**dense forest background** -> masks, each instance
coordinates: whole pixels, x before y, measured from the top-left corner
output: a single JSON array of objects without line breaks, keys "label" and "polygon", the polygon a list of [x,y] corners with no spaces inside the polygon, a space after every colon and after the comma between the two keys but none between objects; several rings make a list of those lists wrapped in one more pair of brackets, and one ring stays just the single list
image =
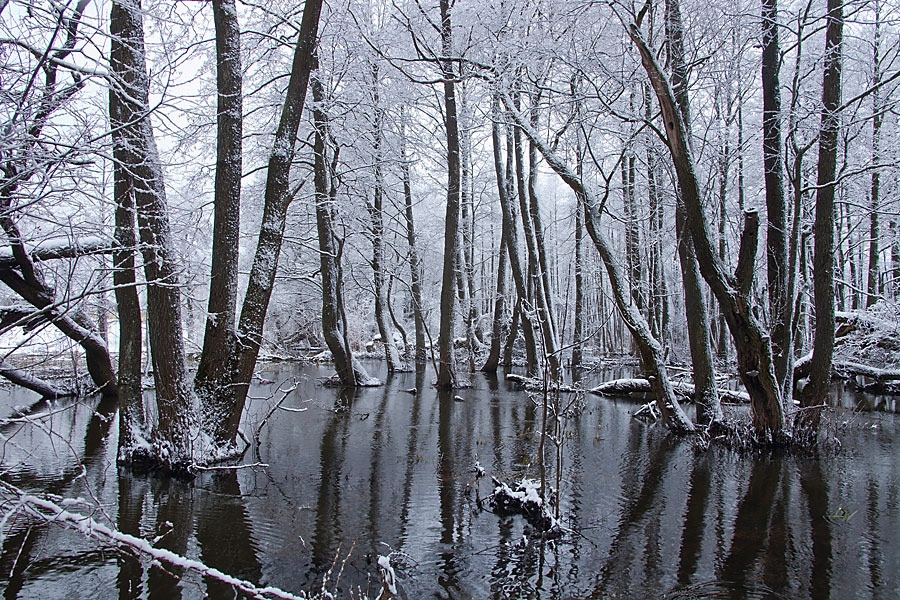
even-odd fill
[{"label": "dense forest background", "polygon": [[[0,374],[49,396],[71,391],[40,378],[46,363],[74,352],[49,332],[58,331],[85,354],[92,389],[121,398],[123,462],[159,462],[174,470],[233,451],[247,388],[259,355],[293,356],[330,352],[342,385],[374,384],[353,353],[378,350],[394,373],[418,362],[434,363],[438,386],[463,386],[469,372],[521,361],[529,375],[557,382],[564,372],[609,356],[638,355],[667,424],[679,431],[696,427],[679,407],[665,371],[672,362],[693,365],[699,426],[720,421],[716,372],[737,373],[751,398],[754,432],[773,441],[790,429],[791,398],[801,402],[794,433],[814,434],[833,359],[835,322],[871,306],[870,320],[895,321],[900,275],[898,106],[900,10],[891,0],[630,3],[539,0],[407,2],[60,2],[0,1],[0,159],[2,330],[29,332],[7,344]],[[140,390],[142,369],[153,369],[157,405],[148,418]],[[38,355],[24,351],[27,338],[44,345]],[[195,430],[203,430],[211,442],[199,450]]]}]

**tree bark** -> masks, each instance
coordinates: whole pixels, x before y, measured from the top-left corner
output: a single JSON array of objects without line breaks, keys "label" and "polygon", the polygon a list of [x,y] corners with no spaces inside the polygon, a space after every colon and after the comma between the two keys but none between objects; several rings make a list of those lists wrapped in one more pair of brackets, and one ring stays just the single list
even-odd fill
[{"label": "tree bark", "polygon": [[[506,298],[506,269],[509,252],[506,243],[510,236],[508,229],[510,225],[510,220],[502,216],[495,300],[490,351],[487,359],[481,370],[485,372],[496,373],[500,362],[502,329],[502,321],[505,312]],[[501,207],[501,215],[505,212],[504,207],[509,201],[507,196],[508,188],[508,181],[505,174],[505,166],[503,162],[500,129],[498,100],[495,95],[493,110],[494,121],[492,125],[492,146],[496,180],[498,188],[498,196]]]},{"label": "tree bark", "polygon": [[647,372],[659,407],[667,426],[676,431],[693,431],[694,427],[678,402],[667,374],[662,346],[652,335],[646,320],[631,299],[626,278],[618,258],[597,223],[604,201],[598,201],[575,172],[571,170],[524,120],[514,111],[512,101],[504,94],[503,100],[517,125],[536,146],[550,166],[571,189],[576,194],[581,194],[585,201],[585,223],[587,231],[606,269],[618,311],[633,337],[641,356],[642,363]]},{"label": "tree bark", "polygon": [[217,155],[214,188],[214,214],[208,306],[203,347],[193,385],[200,399],[203,428],[218,444],[227,445],[234,443],[240,416],[232,414],[237,409],[231,377],[231,370],[235,347],[235,328],[237,300],[242,163],[242,80],[240,30],[234,0],[213,0],[213,11],[216,35],[217,77]]},{"label": "tree bark", "polygon": [[384,223],[384,211],[383,134],[384,111],[380,105],[379,72],[377,64],[372,64],[373,84],[373,101],[374,105],[373,124],[374,179],[373,200],[370,210],[373,256],[371,264],[373,271],[375,299],[375,317],[384,348],[388,372],[392,374],[402,370],[402,366],[388,316],[388,307],[385,258]]},{"label": "tree bark", "polygon": [[802,437],[814,437],[818,430],[820,415],[830,389],[830,378],[834,347],[835,319],[834,290],[834,260],[835,238],[834,226],[837,150],[840,123],[843,19],[842,0],[828,0],[826,24],[825,59],[822,90],[822,110],[820,128],[814,235],[813,280],[815,316],[815,335],[809,380],[800,396],[802,410],[798,415],[794,426]]},{"label": "tree bark", "polygon": [[[118,369],[119,431],[118,462],[128,464],[139,458],[145,461],[149,456],[136,457],[135,452],[146,452],[139,449],[146,432],[146,424],[144,418],[142,380],[142,316],[135,269],[135,255],[138,246],[137,241],[133,183],[128,171],[123,165],[123,149],[122,129],[113,128],[114,189],[115,211],[115,238],[118,248],[113,257],[113,278],[119,326]],[[118,95],[111,92],[109,96],[111,120],[114,124],[119,113]]]},{"label": "tree bark", "polygon": [[322,282],[322,322],[323,334],[334,361],[337,383],[347,386],[369,385],[371,381],[368,375],[352,354],[346,330],[346,322],[342,298],[342,280],[341,265],[342,245],[335,233],[334,220],[337,195],[337,185],[334,179],[334,170],[339,158],[337,148],[329,158],[328,151],[328,117],[325,108],[326,99],[322,82],[314,74],[310,80],[315,105],[313,109],[315,129],[313,149],[314,155],[315,206],[320,262],[320,271]]},{"label": "tree bark", "polygon": [[871,306],[878,302],[882,294],[880,282],[880,250],[879,246],[880,230],[879,214],[881,197],[881,183],[879,163],[881,162],[881,132],[884,116],[884,109],[880,87],[882,80],[880,48],[881,38],[881,3],[877,0],[874,5],[875,14],[873,50],[873,85],[875,89],[873,93],[872,152],[872,160],[873,170],[871,176],[869,225],[869,238],[867,280],[867,294],[866,307]]},{"label": "tree bark", "polygon": [[[676,229],[678,233],[678,252],[682,275],[687,326],[692,365],[692,370],[697,401],[697,423],[706,426],[723,419],[718,392],[716,387],[711,345],[710,317],[698,267],[693,241],[686,227],[687,214],[683,196],[676,197]],[[686,135],[690,136],[690,118],[687,82],[687,69],[684,58],[683,39],[683,30],[679,6],[677,0],[667,0],[665,15],[668,55],[672,73],[672,84],[674,95],[684,123]]]}]

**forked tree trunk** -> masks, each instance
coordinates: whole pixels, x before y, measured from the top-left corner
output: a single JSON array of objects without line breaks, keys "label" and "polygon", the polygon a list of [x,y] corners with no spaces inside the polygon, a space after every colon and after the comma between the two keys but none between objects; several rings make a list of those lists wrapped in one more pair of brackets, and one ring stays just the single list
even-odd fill
[{"label": "forked tree trunk", "polygon": [[[537,375],[537,348],[534,327],[530,312],[523,304],[528,302],[528,297],[525,267],[522,263],[519,253],[517,215],[514,179],[515,146],[514,137],[507,132],[507,154],[504,192],[499,195],[501,208],[503,244],[505,245],[517,297],[515,313],[522,330],[525,348],[526,362],[526,370],[529,376]],[[500,158],[499,149],[500,145],[499,100],[495,98],[494,111],[495,115],[492,127],[492,138],[495,150],[495,163]],[[508,343],[510,350],[517,335],[517,327],[513,326],[510,331]],[[513,319],[514,325],[517,319]]]},{"label": "forked tree trunk", "polygon": [[195,412],[187,378],[181,319],[181,302],[177,262],[169,225],[163,176],[148,110],[149,80],[145,64],[142,13],[139,2],[126,0],[113,3],[110,16],[111,64],[114,77],[111,93],[117,95],[112,106],[120,113],[111,115],[114,127],[121,123],[122,135],[119,155],[133,185],[139,235],[147,285],[147,316],[158,416],[153,435],[153,459],[162,469],[172,472],[189,472],[194,461],[193,445]]},{"label": "forked tree trunk", "polygon": [[315,208],[320,260],[320,273],[322,281],[322,327],[327,346],[331,352],[336,371],[337,384],[348,386],[368,385],[373,382],[359,363],[353,357],[346,331],[346,322],[342,300],[342,280],[341,265],[342,245],[336,236],[334,223],[337,194],[337,184],[333,176],[339,156],[336,148],[329,157],[328,150],[328,117],[325,108],[326,98],[321,81],[314,74],[311,82],[314,104],[313,110],[315,130],[313,149],[314,155]]},{"label": "forked tree trunk", "polygon": [[[505,312],[506,298],[506,269],[508,257],[508,252],[506,241],[510,235],[508,230],[510,219],[502,218],[495,300],[490,351],[487,359],[481,370],[484,372],[495,373],[500,363],[501,353],[502,320]],[[492,144],[495,173],[502,214],[504,205],[508,203],[508,181],[505,174],[506,170],[503,163],[499,124],[495,120],[492,124]],[[494,103],[494,118],[498,118],[497,101],[495,96]]]}]

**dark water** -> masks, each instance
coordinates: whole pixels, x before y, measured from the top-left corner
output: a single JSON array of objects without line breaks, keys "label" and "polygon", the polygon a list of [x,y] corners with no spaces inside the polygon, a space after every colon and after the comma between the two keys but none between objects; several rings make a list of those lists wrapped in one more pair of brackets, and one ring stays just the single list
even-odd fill
[{"label": "dark water", "polygon": [[[297,386],[283,404],[260,430],[259,445],[244,460],[269,466],[203,473],[192,483],[123,475],[115,469],[116,406],[79,403],[32,407],[43,417],[0,425],[3,478],[19,486],[85,500],[70,508],[148,539],[163,535],[158,545],[259,584],[277,586],[293,593],[327,591],[338,597],[378,596],[377,556],[391,554],[403,598],[900,598],[900,443],[895,401],[839,390],[830,420],[843,446],[818,456],[748,457],[714,447],[703,453],[629,417],[635,404],[588,396],[582,412],[566,421],[561,493],[562,523],[572,531],[555,540],[541,540],[519,516],[497,516],[481,507],[492,486],[488,478],[477,479],[471,467],[478,461],[490,475],[509,480],[537,476],[536,407],[523,392],[477,375],[474,388],[441,395],[429,386],[431,374],[401,374],[382,388],[340,391],[319,386],[329,369],[288,365],[261,374],[274,384],[256,386],[244,430],[251,438],[289,384]],[[1,503],[0,587],[6,598],[234,598],[234,590],[198,575],[153,565],[89,541],[60,527],[37,526]],[[10,396],[1,410],[8,415],[28,398]]]}]

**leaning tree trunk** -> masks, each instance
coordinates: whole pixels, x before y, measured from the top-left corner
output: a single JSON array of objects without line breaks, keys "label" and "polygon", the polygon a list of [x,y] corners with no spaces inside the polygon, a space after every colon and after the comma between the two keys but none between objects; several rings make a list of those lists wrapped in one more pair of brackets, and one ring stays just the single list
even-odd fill
[{"label": "leaning tree trunk", "polygon": [[290,177],[297,137],[310,76],[316,64],[315,51],[322,0],[306,0],[298,38],[295,47],[291,71],[283,106],[268,162],[263,212],[256,250],[238,324],[234,359],[232,367],[232,383],[235,395],[228,431],[236,434],[260,348],[265,317],[272,292],[283,238],[287,210],[297,190],[290,190]]},{"label": "leaning tree trunk", "polygon": [[695,430],[694,426],[681,407],[676,397],[666,369],[663,348],[653,336],[647,322],[632,300],[624,272],[617,255],[599,227],[600,211],[606,200],[598,200],[584,184],[582,179],[565,164],[518,113],[512,110],[513,102],[504,94],[503,99],[516,123],[541,153],[548,164],[572,190],[576,194],[580,194],[585,200],[585,226],[605,267],[618,311],[635,341],[660,411],[668,427],[676,431],[687,432]]},{"label": "leaning tree trunk", "polygon": [[181,301],[177,262],[169,224],[164,181],[151,121],[148,117],[149,79],[145,64],[142,14],[139,2],[126,0],[112,3],[110,21],[111,47],[111,65],[114,76],[112,93],[117,95],[114,105],[120,110],[120,115],[113,115],[113,127],[122,122],[121,153],[123,165],[133,185],[139,235],[147,285],[147,305],[148,329],[158,411],[157,421],[153,436],[153,458],[164,470],[177,473],[190,471],[193,463],[194,406],[187,379],[181,319]]},{"label": "leaning tree trunk", "polygon": [[[460,209],[460,140],[458,124],[455,83],[456,77],[452,61],[448,58],[440,62],[443,85],[444,117],[447,142],[447,163],[448,179],[446,200],[443,271],[442,278],[440,306],[440,324],[438,344],[439,362],[436,385],[441,388],[449,388],[456,384],[453,354],[453,333],[455,317],[456,291],[457,247],[459,231]],[[451,8],[451,0],[440,0],[442,53],[445,58],[453,55]]]},{"label": "leaning tree trunk", "polygon": [[200,399],[203,428],[216,443],[227,446],[234,443],[237,431],[234,426],[241,416],[232,414],[237,408],[231,378],[231,369],[235,346],[235,329],[237,298],[242,164],[242,80],[240,31],[234,0],[214,0],[213,11],[216,35],[217,77],[217,155],[214,188],[214,215],[208,307],[203,346],[193,385]]},{"label": "leaning tree trunk", "polygon": [[741,255],[734,275],[729,275],[713,249],[706,215],[702,205],[700,189],[684,123],[668,79],[641,34],[637,22],[629,26],[629,33],[641,56],[642,61],[660,105],[667,135],[668,146],[672,157],[681,195],[685,205],[687,221],[694,245],[700,271],[721,306],[734,341],[738,360],[739,375],[751,398],[752,423],[760,438],[775,438],[784,430],[784,420],[781,391],[775,376],[769,339],[754,313],[750,297],[755,249],[750,242],[757,234],[752,230],[757,216],[754,212],[745,214],[745,229]]},{"label": "leaning tree trunk", "polygon": [[825,61],[822,91],[822,109],[820,129],[814,235],[813,280],[815,316],[815,336],[808,383],[801,393],[801,410],[796,418],[795,427],[802,437],[812,437],[817,433],[821,411],[829,392],[835,328],[834,283],[834,254],[835,242],[834,221],[837,150],[840,122],[843,23],[842,0],[827,0],[828,12],[826,22]]},{"label": "leaning tree trunk", "polygon": [[336,380],[340,385],[351,386],[368,385],[371,381],[367,373],[353,357],[346,331],[346,322],[342,298],[341,264],[342,246],[336,235],[334,223],[337,188],[334,173],[339,157],[337,148],[329,158],[328,151],[328,118],[325,108],[326,97],[321,81],[314,75],[311,82],[314,104],[313,110],[315,131],[313,145],[314,159],[315,209],[319,249],[323,304],[322,313],[322,327],[327,346],[331,352],[336,371]]},{"label": "leaning tree trunk", "polygon": [[[676,198],[675,218],[678,235],[678,253],[682,274],[685,308],[697,408],[697,420],[700,425],[709,425],[723,419],[715,377],[711,346],[710,317],[698,267],[693,241],[686,228],[686,210],[683,196]],[[665,14],[668,56],[670,64],[673,91],[688,137],[690,130],[690,116],[687,83],[687,67],[684,61],[683,30],[678,1],[667,0]]]}]

